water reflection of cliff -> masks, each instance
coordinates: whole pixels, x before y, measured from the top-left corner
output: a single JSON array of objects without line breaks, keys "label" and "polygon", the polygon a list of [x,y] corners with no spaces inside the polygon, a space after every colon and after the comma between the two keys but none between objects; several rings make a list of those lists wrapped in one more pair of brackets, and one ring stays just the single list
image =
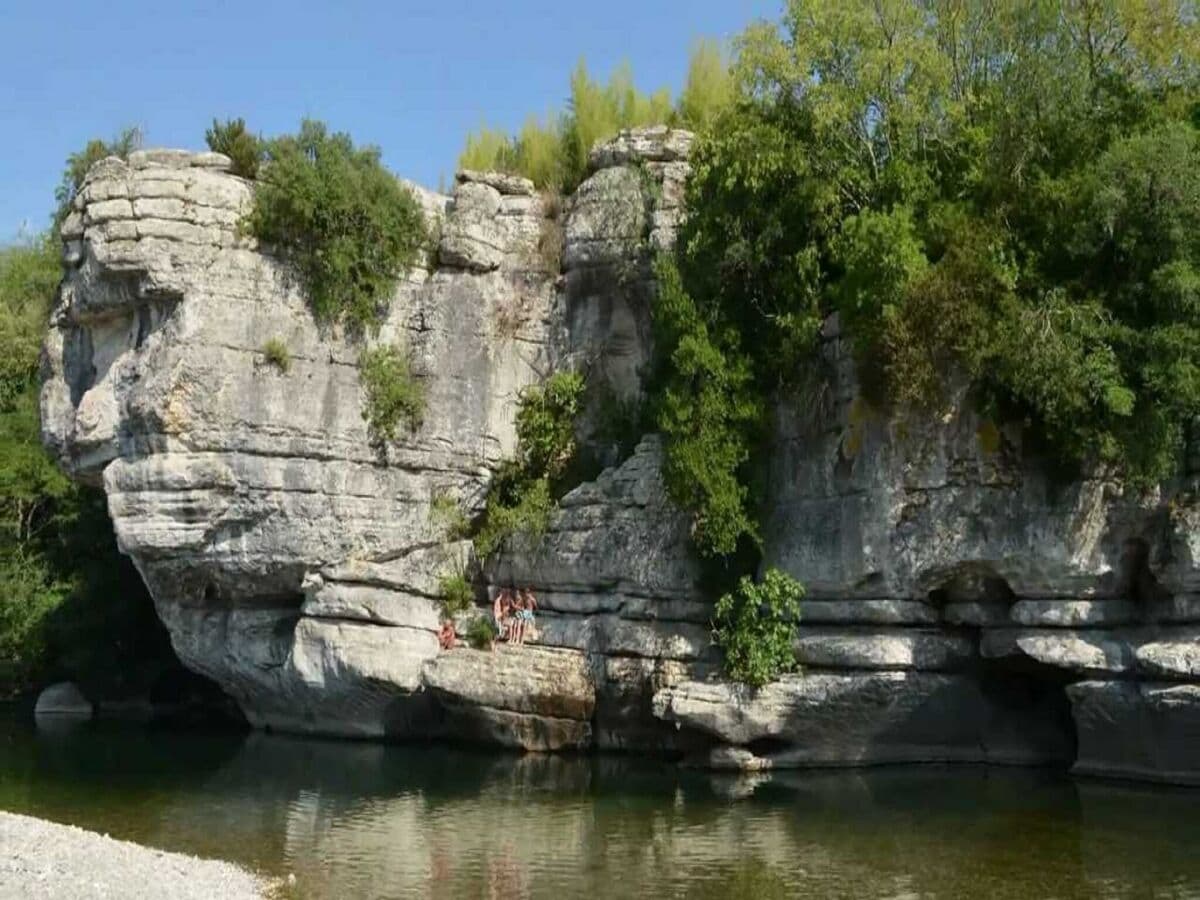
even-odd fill
[{"label": "water reflection of cliff", "polygon": [[612,758],[496,757],[448,750],[314,742],[255,735],[205,787],[235,804],[214,826],[245,845],[277,847],[276,871],[295,873],[305,895],[317,897],[618,897],[643,895],[735,897],[938,897],[1122,896],[1153,883],[1158,896],[1187,896],[1200,886],[1200,865],[1189,851],[1195,841],[1161,841],[1163,827],[1181,827],[1200,838],[1198,795],[1075,783],[1051,775],[1007,770],[904,768],[854,772],[794,773],[756,782],[713,777]]}]

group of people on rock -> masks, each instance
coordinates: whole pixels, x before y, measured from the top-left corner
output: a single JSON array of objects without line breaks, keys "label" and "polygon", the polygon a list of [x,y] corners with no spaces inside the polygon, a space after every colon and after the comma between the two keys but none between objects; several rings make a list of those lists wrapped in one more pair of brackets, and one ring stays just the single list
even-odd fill
[{"label": "group of people on rock", "polygon": [[506,587],[499,590],[493,604],[493,617],[497,632],[497,639],[515,644],[523,644],[528,640],[536,640],[537,635],[534,620],[534,611],[538,606],[536,598],[531,590]]},{"label": "group of people on rock", "polygon": [[[497,640],[519,645],[538,639],[534,619],[534,610],[539,606],[532,590],[504,587],[499,590],[493,603],[493,616]],[[451,650],[457,645],[457,638],[454,621],[447,619],[443,622],[437,636],[441,650]]]}]

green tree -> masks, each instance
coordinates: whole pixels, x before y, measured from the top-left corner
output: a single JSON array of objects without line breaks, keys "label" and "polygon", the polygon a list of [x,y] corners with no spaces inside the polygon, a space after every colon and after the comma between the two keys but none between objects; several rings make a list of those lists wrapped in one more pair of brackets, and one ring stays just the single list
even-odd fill
[{"label": "green tree", "polygon": [[68,158],[59,184],[55,192],[57,206],[54,214],[52,231],[56,231],[70,212],[75,197],[81,187],[88,170],[97,162],[110,156],[127,159],[130,153],[141,148],[143,134],[137,127],[127,127],[111,140],[94,139],[88,142],[83,149],[71,154]]},{"label": "green tree", "polygon": [[229,157],[232,163],[230,171],[234,174],[249,179],[255,178],[264,153],[264,143],[261,138],[249,132],[242,118],[228,119],[224,122],[214,119],[212,125],[205,133],[205,140],[210,150],[221,153]]},{"label": "green tree", "polygon": [[359,330],[374,327],[387,306],[400,276],[415,264],[428,239],[422,210],[412,193],[382,166],[378,148],[356,148],[347,133],[330,133],[323,123],[304,119],[298,134],[275,138],[265,143],[265,164],[260,168],[253,209],[246,222],[250,232],[289,257],[302,277],[315,315],[322,322],[343,321]]},{"label": "green tree", "polygon": [[110,696],[148,687],[154,677],[176,662],[142,581],[128,560],[118,554],[102,491],[76,486],[61,473],[40,443],[37,370],[41,342],[60,277],[59,244],[45,235],[0,250],[0,696],[26,690],[43,678],[66,677],[82,682],[87,690]]},{"label": "green tree", "polygon": [[760,687],[795,669],[796,663],[793,642],[800,616],[800,602],[805,593],[802,585],[789,575],[775,568],[769,568],[759,584],[745,575],[734,590],[721,596],[715,607],[712,630],[713,640],[722,649],[725,675],[733,680]]},{"label": "green tree", "polygon": [[[1197,17],[1185,2],[965,3],[958,0],[790,0],[780,24],[753,25],[735,44],[734,98],[693,151],[687,215],[677,246],[678,283],[666,277],[657,301],[660,423],[667,439],[664,474],[674,496],[693,512],[702,551],[725,554],[732,534],[754,535],[753,476],[765,448],[762,417],[739,400],[786,392],[811,370],[820,322],[837,311],[858,355],[862,382],[876,402],[934,406],[951,369],[967,375],[989,411],[1031,423],[1032,437],[1061,463],[1104,466],[1138,484],[1175,472],[1187,422],[1200,413],[1200,322],[1196,318],[1200,184],[1196,162],[1200,76]],[[718,541],[701,523],[727,521]]]}]

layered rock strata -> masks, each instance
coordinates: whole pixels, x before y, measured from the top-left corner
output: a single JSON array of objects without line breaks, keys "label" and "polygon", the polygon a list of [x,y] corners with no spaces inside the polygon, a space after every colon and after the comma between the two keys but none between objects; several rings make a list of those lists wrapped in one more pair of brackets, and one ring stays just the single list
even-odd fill
[{"label": "layered rock strata", "polygon": [[[119,543],[140,568],[182,661],[225,687],[257,727],[374,738],[448,737],[535,750],[599,748],[662,752],[708,766],[747,769],[914,761],[1071,762],[1079,772],[1200,781],[1193,750],[1200,732],[1200,516],[1190,476],[1138,497],[1099,476],[1055,484],[1022,445],[1019,429],[979,417],[967,392],[952,387],[941,413],[879,413],[864,398],[835,319],[826,324],[823,377],[778,403],[765,558],[809,585],[795,648],[799,671],[756,692],[723,682],[709,635],[709,587],[690,549],[688,519],[668,502],[659,475],[661,444],[645,435],[633,451],[600,441],[602,408],[636,409],[651,348],[652,253],[672,244],[682,213],[691,135],[663,128],[626,133],[592,152],[592,174],[570,199],[547,198],[520,176],[461,172],[451,197],[416,190],[439,242],[398,288],[375,342],[399,343],[410,356],[429,400],[423,424],[385,447],[371,441],[356,362],[365,341],[314,322],[288,261],[238,231],[254,190],[218,155],[152,150],[94,166],[63,229],[66,276],[47,340],[42,400],[44,440],[72,474],[105,487]],[[524,387],[565,366],[584,370],[593,389],[580,436],[609,468],[567,494],[539,541],[512,540],[477,578],[479,608],[458,621],[462,632],[500,586],[531,586],[540,599],[536,645],[438,652],[441,577],[477,567],[469,542],[447,536],[435,512],[450,499],[468,516],[478,513],[493,469],[513,451],[516,402]],[[273,338],[289,347],[291,370],[278,371],[263,350]]]}]

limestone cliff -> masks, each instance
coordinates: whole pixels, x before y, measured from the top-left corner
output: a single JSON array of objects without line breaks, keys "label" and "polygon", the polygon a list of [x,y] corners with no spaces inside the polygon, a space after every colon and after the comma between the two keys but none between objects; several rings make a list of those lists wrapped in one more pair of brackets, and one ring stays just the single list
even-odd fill
[{"label": "limestone cliff", "polygon": [[[289,267],[237,231],[254,186],[230,174],[220,155],[150,150],[94,166],[63,229],[66,276],[47,340],[42,405],[45,442],[76,477],[104,484],[119,543],[141,570],[182,661],[223,685],[256,726],[367,737],[450,736],[531,749],[590,747],[660,750],[709,765],[759,768],[914,760],[1075,761],[1078,769],[1193,782],[1200,777],[1189,739],[1200,735],[1200,583],[1196,560],[1199,510],[1187,483],[1134,499],[1101,479],[1056,486],[1022,450],[1017,433],[978,418],[960,392],[940,419],[880,416],[863,402],[834,321],[824,340],[828,376],[809,391],[779,399],[767,557],[811,587],[795,651],[804,671],[755,693],[720,682],[708,633],[709,606],[684,519],[668,502],[658,476],[658,439],[647,435],[632,455],[569,494],[538,545],[509,547],[485,569],[483,582],[530,584],[542,599],[537,646],[438,653],[438,576],[470,559],[468,543],[447,541],[429,512],[435,497],[449,495],[477,512],[492,469],[512,451],[518,392],[555,369],[573,365],[626,399],[638,395],[649,352],[650,251],[671,245],[681,214],[690,134],[651,128],[622,135],[592,152],[592,174],[560,210],[521,177],[464,171],[449,198],[416,189],[439,239],[436,251],[399,286],[377,340],[407,345],[430,401],[423,425],[383,450],[371,444],[362,416],[356,340],[315,324]],[[276,337],[289,346],[293,367],[284,374],[267,362],[262,347]]]}]

